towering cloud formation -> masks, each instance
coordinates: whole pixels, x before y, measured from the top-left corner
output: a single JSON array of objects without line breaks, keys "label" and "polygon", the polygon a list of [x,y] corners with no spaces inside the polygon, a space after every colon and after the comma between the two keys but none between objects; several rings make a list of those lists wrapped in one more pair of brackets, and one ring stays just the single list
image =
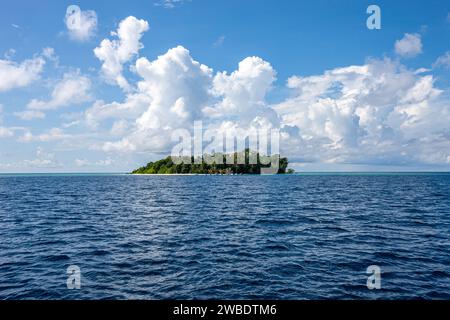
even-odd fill
[{"label": "towering cloud formation", "polygon": [[[116,143],[109,143],[105,145],[105,150],[143,149],[166,150],[170,142],[172,131],[178,129],[192,126],[194,120],[203,118],[201,109],[206,106],[210,98],[209,91],[212,78],[212,70],[196,61],[190,56],[189,51],[179,45],[151,62],[145,58],[140,58],[136,63],[136,72],[143,78],[138,84],[139,98],[145,105],[145,111],[136,119],[134,131],[131,135]],[[136,102],[136,95],[130,95],[127,104]],[[141,109],[143,106],[134,106]]]},{"label": "towering cloud formation", "polygon": [[94,49],[95,56],[103,62],[102,67],[103,73],[107,80],[117,84],[124,90],[128,90],[129,86],[128,82],[122,74],[124,64],[130,61],[138,52],[143,46],[140,40],[144,32],[148,30],[149,26],[146,20],[139,20],[132,16],[131,16],[120,22],[117,32],[111,33],[119,38],[115,40],[104,39],[101,43],[100,46]]},{"label": "towering cloud formation", "polygon": [[[447,164],[450,154],[450,105],[448,96],[435,87],[435,79],[422,69],[412,70],[398,62],[387,58],[381,60],[372,59],[363,64],[329,70],[321,74],[304,77],[298,75],[288,78],[287,86],[291,93],[288,98],[274,105],[268,104],[266,97],[276,79],[276,72],[270,63],[258,57],[248,57],[241,61],[234,72],[217,72],[193,59],[189,51],[181,46],[171,49],[153,61],[143,57],[137,60],[133,69],[141,79],[134,85],[128,83],[122,76],[122,64],[136,54],[140,46],[139,40],[149,24],[130,16],[120,24],[118,33],[119,41],[112,43],[105,39],[95,53],[103,57],[105,70],[113,60],[117,68],[109,75],[115,75],[117,82],[130,89],[124,102],[105,103],[99,100],[85,114],[86,123],[96,129],[108,126],[107,130],[117,138],[99,146],[106,151],[136,151],[169,152],[172,146],[171,135],[174,130],[183,128],[191,131],[195,120],[202,120],[204,125],[213,131],[234,130],[252,130],[256,128],[278,128],[281,132],[281,151],[296,161],[361,164]],[[396,45],[397,53],[406,56],[412,56],[422,51],[420,36],[407,34]],[[133,39],[132,46],[123,45],[129,41],[123,39]],[[104,49],[112,54],[99,54]],[[125,35],[125,29],[132,35]],[[127,54],[119,54],[123,49]]]}]

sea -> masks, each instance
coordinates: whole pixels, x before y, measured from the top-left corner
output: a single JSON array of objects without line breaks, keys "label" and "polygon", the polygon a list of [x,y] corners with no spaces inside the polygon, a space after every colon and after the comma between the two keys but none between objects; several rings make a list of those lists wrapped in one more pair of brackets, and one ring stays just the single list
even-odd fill
[{"label": "sea", "polygon": [[287,175],[191,176],[139,176],[123,174],[0,174],[0,299],[293,299],[450,299],[450,173],[316,173]]}]

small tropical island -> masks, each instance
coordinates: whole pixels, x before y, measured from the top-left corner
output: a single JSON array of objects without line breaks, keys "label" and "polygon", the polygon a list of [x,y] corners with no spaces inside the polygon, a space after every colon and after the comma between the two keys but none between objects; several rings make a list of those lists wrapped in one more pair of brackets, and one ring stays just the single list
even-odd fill
[{"label": "small tropical island", "polygon": [[[266,165],[268,157],[264,157],[266,161],[262,161],[260,154],[246,149],[245,151],[237,153],[225,154],[220,153],[212,155],[205,154],[201,157],[194,158],[193,155],[187,162],[186,159],[181,163],[174,163],[173,158],[170,156],[155,162],[150,162],[145,166],[139,168],[131,172],[131,174],[219,174],[262,174],[266,173],[277,174],[290,174],[294,173],[294,169],[288,169],[288,160],[286,157],[274,156],[270,159],[278,159],[278,164],[273,171],[270,163]],[[255,164],[251,164],[256,161],[250,161],[250,157],[257,160]],[[212,159],[218,159],[222,158],[222,161],[212,161]],[[245,161],[241,161],[245,158]]]}]

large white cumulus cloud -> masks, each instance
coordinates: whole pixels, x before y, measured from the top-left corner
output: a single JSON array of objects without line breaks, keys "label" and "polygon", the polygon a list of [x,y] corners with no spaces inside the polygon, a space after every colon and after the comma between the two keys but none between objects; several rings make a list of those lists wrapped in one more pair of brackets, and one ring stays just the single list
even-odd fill
[{"label": "large white cumulus cloud", "polygon": [[120,140],[104,144],[103,149],[107,151],[169,151],[172,144],[171,137],[173,131],[182,128],[191,130],[195,120],[202,120],[207,127],[218,132],[226,130],[249,130],[259,127],[273,128],[279,126],[278,116],[267,104],[265,97],[275,79],[275,72],[269,63],[257,57],[246,58],[240,63],[238,69],[230,74],[223,72],[213,75],[212,69],[194,60],[186,48],[179,46],[170,50],[153,61],[143,58],[136,60],[135,71],[143,79],[137,83],[136,92],[128,94],[126,101],[122,103],[105,104],[98,102],[86,112],[86,119],[92,123],[96,123],[96,119],[120,118],[131,123],[132,131]]},{"label": "large white cumulus cloud", "polygon": [[267,94],[271,88],[273,83],[276,79],[276,72],[269,63],[258,57],[248,57],[240,62],[237,70],[229,74],[222,72],[217,73],[213,80],[212,87],[212,91],[215,96],[219,98],[217,103],[211,107],[204,108],[205,114],[213,118],[232,120],[241,123],[246,123],[254,120],[258,116],[270,118],[271,122],[277,122],[277,117],[273,110],[268,107],[265,99]]},{"label": "large white cumulus cloud", "polygon": [[[140,79],[136,84],[129,83],[122,75],[122,66],[136,55],[141,45],[139,41],[148,24],[131,16],[120,23],[118,34],[120,39],[113,42],[105,39],[95,53],[103,63],[103,71],[128,91],[123,102],[104,103],[98,100],[85,114],[85,121],[93,127],[109,126],[108,131],[114,134],[115,138],[98,146],[105,151],[140,152],[169,152],[174,143],[170,137],[174,130],[184,128],[191,131],[195,120],[202,120],[205,126],[216,131],[244,129],[248,131],[260,127],[281,129],[281,151],[295,161],[360,164],[447,164],[450,156],[450,102],[447,91],[437,88],[434,77],[423,70],[411,70],[398,61],[387,59],[370,59],[365,64],[332,69],[321,74],[306,76],[296,75],[288,78],[287,87],[291,92],[289,97],[276,104],[268,104],[267,95],[276,82],[276,72],[270,63],[258,57],[248,57],[239,62],[236,70],[231,72],[217,72],[195,60],[186,48],[179,45],[153,60],[143,57],[136,60],[132,69]],[[128,41],[123,39],[132,39],[132,49],[120,49]]]},{"label": "large white cumulus cloud", "polygon": [[[435,88],[433,76],[429,75],[421,75],[396,62],[386,59],[368,61],[366,65],[341,68],[328,71],[321,75],[301,78],[295,76],[289,79],[288,86],[296,92],[295,96],[273,107],[282,118],[282,123],[300,129],[300,141],[294,140],[300,148],[287,148],[287,150],[296,150],[295,156],[312,161],[320,161],[352,163],[382,163],[391,162],[396,164],[422,162],[446,163],[446,153],[450,146],[450,102],[441,96],[442,91]],[[431,146],[436,146],[431,157]],[[285,146],[290,145],[287,140]]]},{"label": "large white cumulus cloud", "polygon": [[[174,130],[191,126],[194,120],[201,118],[201,109],[207,105],[212,74],[212,70],[192,59],[188,50],[179,46],[172,49],[152,62],[145,58],[140,58],[136,63],[136,71],[143,78],[138,84],[139,97],[145,105],[145,110],[136,120],[134,124],[134,130],[131,135],[115,143],[108,143],[104,146],[105,150],[130,150],[143,149],[164,150],[170,144],[171,134]],[[135,108],[141,108],[141,105],[136,105]]]}]

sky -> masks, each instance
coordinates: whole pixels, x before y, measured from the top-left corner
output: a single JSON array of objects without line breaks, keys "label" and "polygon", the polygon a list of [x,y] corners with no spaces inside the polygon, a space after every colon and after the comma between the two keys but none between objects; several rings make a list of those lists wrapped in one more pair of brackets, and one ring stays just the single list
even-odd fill
[{"label": "sky", "polygon": [[[0,172],[127,172],[148,162],[169,155],[176,142],[172,138],[174,131],[181,129],[192,130],[195,121],[202,121],[203,125],[216,133],[241,130],[275,129],[280,131],[280,149],[297,171],[450,171],[450,2],[438,0],[418,1],[333,1],[178,0],[114,1],[33,1],[16,0],[1,4],[0,21]],[[380,29],[369,29],[366,22],[371,14],[366,11],[370,4],[380,7]]]}]

